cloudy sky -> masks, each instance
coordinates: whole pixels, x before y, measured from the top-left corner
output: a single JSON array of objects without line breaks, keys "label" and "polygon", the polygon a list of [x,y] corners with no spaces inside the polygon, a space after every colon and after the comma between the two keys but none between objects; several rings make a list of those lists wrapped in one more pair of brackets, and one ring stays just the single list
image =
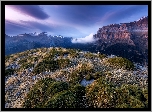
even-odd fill
[{"label": "cloudy sky", "polygon": [[11,36],[26,33],[32,33],[36,32],[39,33],[43,31],[47,32],[49,36],[50,35],[60,35],[68,37],[72,37],[77,38],[89,36],[91,34],[95,34],[100,27],[110,24],[118,23],[129,22],[135,21],[144,16],[148,16],[148,6],[146,5],[6,5],[5,8],[5,32],[6,34]]}]

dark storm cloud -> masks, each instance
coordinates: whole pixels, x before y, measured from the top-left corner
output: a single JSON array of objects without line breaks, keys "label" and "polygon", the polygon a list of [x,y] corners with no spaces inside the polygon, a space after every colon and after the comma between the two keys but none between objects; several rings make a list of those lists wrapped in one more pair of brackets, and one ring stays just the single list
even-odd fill
[{"label": "dark storm cloud", "polygon": [[10,7],[14,8],[12,9],[16,9],[16,10],[28,15],[33,17],[39,19],[43,20],[49,18],[49,15],[46,14],[40,6],[36,5],[10,5]]}]

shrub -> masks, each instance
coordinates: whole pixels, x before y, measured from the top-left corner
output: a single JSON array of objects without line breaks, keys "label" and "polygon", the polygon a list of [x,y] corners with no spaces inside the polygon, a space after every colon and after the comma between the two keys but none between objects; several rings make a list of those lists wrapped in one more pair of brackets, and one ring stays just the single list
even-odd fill
[{"label": "shrub", "polygon": [[90,85],[86,87],[86,94],[87,100],[89,104],[89,107],[100,108],[110,108],[114,107],[114,101],[112,97],[110,96],[113,96],[114,87],[105,80],[104,81],[104,77],[101,77],[99,78]]},{"label": "shrub", "polygon": [[144,88],[142,91],[143,94],[145,99],[143,100],[144,102],[145,108],[148,108],[148,88]]},{"label": "shrub", "polygon": [[95,54],[94,56],[93,54],[89,52],[90,53],[86,53],[84,56],[87,58],[91,58],[91,59],[95,58]]},{"label": "shrub", "polygon": [[45,103],[45,108],[84,108],[85,105],[83,99],[82,101],[84,94],[85,96],[85,88],[80,85],[76,84],[78,85],[76,85],[73,87],[71,87],[71,89],[60,92],[56,94],[51,98],[50,98],[48,102]]},{"label": "shrub", "polygon": [[92,65],[91,67],[90,64],[82,63],[84,64],[80,64],[78,68],[71,73],[71,76],[70,74],[68,78],[70,79],[68,79],[70,84],[75,84],[80,83],[82,79],[88,76],[88,77],[92,75],[90,74],[93,74],[95,72]]},{"label": "shrub", "polygon": [[59,68],[63,68],[67,67],[70,63],[70,60],[68,59],[58,59],[57,62],[59,66]]},{"label": "shrub", "polygon": [[48,78],[44,79],[39,81],[35,84],[27,95],[27,96],[23,104],[23,107],[26,108],[84,108],[85,104],[85,100],[83,100],[83,96],[85,95],[85,88],[78,84],[74,86],[69,86],[66,82],[56,81],[52,79]]},{"label": "shrub", "polygon": [[54,71],[60,68],[59,67],[58,61],[53,60],[49,58],[48,60],[46,59],[45,58],[42,62],[38,63],[38,65],[34,68],[33,73],[40,74],[38,73],[45,72],[47,70]]},{"label": "shrub", "polygon": [[104,54],[99,54],[99,58],[102,59],[106,57],[106,55]]},{"label": "shrub", "polygon": [[134,68],[134,64],[132,62],[125,58],[119,57],[113,57],[115,58],[111,58],[107,59],[107,61],[109,64],[118,68],[124,68],[129,70],[133,70]]},{"label": "shrub", "polygon": [[38,57],[34,57],[34,62],[38,61],[39,60]]},{"label": "shrub", "polygon": [[14,56],[10,55],[5,55],[5,62],[6,62],[11,58]]},{"label": "shrub", "polygon": [[41,80],[36,83],[27,95],[27,96],[23,104],[23,107],[28,108],[43,108],[45,103],[49,100],[48,99],[52,98],[54,94],[55,95],[57,93],[68,89],[68,84],[64,82],[56,81],[52,79],[48,78]]},{"label": "shrub", "polygon": [[57,51],[57,54],[61,56],[65,56],[63,55],[68,54],[71,52],[67,51],[64,51],[60,50],[62,51]]},{"label": "shrub", "polygon": [[71,57],[76,57],[80,54],[78,54],[76,49],[70,49],[68,50]]},{"label": "shrub", "polygon": [[83,75],[84,76],[88,74],[94,73],[95,72],[92,65],[89,63],[84,63],[80,64],[80,66],[77,71],[78,73]]},{"label": "shrub", "polygon": [[13,69],[5,69],[5,76],[11,75],[14,74],[15,70]]},{"label": "shrub", "polygon": [[34,64],[30,63],[23,63],[21,66],[21,68],[27,69],[28,68],[34,67]]},{"label": "shrub", "polygon": [[124,84],[119,87],[114,86],[112,83],[106,81],[104,77],[100,77],[90,85],[86,87],[86,96],[90,107],[99,108],[147,108],[148,106],[148,102],[146,96],[148,94],[145,89],[143,92],[137,85]]},{"label": "shrub", "polygon": [[23,64],[27,62],[27,59],[25,58],[23,58],[19,60],[18,63],[19,64]]},{"label": "shrub", "polygon": [[95,79],[95,80],[103,76],[105,74],[101,72],[94,72],[96,73],[89,74],[85,76],[85,79],[88,80]]},{"label": "shrub", "polygon": [[50,51],[47,55],[47,57],[45,57],[45,59],[50,58],[51,59],[59,52],[54,48],[51,50]]},{"label": "shrub", "polygon": [[69,76],[68,78],[68,82],[72,85],[74,85],[80,83],[83,78],[83,76],[82,75],[77,73],[77,71],[73,71]]},{"label": "shrub", "polygon": [[97,72],[93,74],[92,75],[93,79],[97,79],[104,75],[104,73],[102,72]]},{"label": "shrub", "polygon": [[85,76],[86,81],[87,80],[91,80],[92,78],[90,74],[89,74]]},{"label": "shrub", "polygon": [[115,107],[118,108],[145,108],[145,107],[144,103],[146,99],[145,99],[141,89],[137,86],[136,85],[124,84],[119,88],[117,88],[115,89],[116,93],[115,98],[116,103]]},{"label": "shrub", "polygon": [[71,108],[76,106],[73,104],[75,100],[74,95],[69,91],[64,91],[59,93],[58,93],[48,100],[45,104],[44,108],[66,108],[70,107]]}]

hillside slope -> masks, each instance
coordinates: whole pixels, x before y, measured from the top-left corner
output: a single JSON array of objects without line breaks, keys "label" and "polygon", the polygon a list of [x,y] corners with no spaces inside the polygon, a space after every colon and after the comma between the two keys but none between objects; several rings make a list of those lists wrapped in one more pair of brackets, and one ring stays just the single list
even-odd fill
[{"label": "hillside slope", "polygon": [[[68,49],[56,47],[52,47],[48,48],[41,48],[28,50],[24,52],[13,54],[5,57],[5,104],[6,108],[59,108],[78,108],[76,107],[85,108],[129,108],[127,107],[136,108],[146,108],[148,104],[148,95],[147,91],[148,83],[148,73],[146,68],[145,70],[137,69],[136,66],[132,62],[124,58],[120,57],[110,57],[103,54],[97,53],[99,54],[89,52],[72,49]],[[122,100],[117,96],[120,91],[120,96],[126,95],[126,99]],[[103,97],[100,95],[105,95],[102,100],[98,99],[96,96]],[[123,93],[125,87],[128,93],[127,95]],[[116,91],[117,94],[113,94],[109,91]],[[82,89],[82,93],[78,91]],[[103,85],[106,88],[102,88]],[[104,94],[101,92],[107,92]],[[68,99],[74,99],[72,100],[66,100]],[[135,91],[137,88],[138,92]],[[110,94],[112,96],[110,99]],[[34,94],[34,98],[32,94]]]}]

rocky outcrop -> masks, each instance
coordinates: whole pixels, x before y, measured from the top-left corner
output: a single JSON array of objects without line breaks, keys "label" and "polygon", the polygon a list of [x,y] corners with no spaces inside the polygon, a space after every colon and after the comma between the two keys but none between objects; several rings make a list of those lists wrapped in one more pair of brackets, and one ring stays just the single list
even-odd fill
[{"label": "rocky outcrop", "polygon": [[[134,45],[135,46],[140,43],[141,45],[141,47],[139,46],[141,48],[143,48],[144,45],[144,48],[148,47],[148,40],[147,42],[148,34],[148,17],[143,17],[145,18],[141,18],[140,20],[128,23],[112,24],[105,26],[104,26],[97,31],[97,34],[94,35],[94,38],[98,39],[97,44],[98,42],[98,45],[106,44],[106,47],[108,47],[117,43],[126,43],[130,45]],[[142,39],[142,43],[141,41]]]},{"label": "rocky outcrop", "polygon": [[[120,56],[128,58],[128,56],[130,57],[134,55],[132,54],[136,54],[137,57],[140,57],[141,62],[143,61],[143,57],[148,63],[148,17],[142,17],[142,18],[136,21],[128,23],[112,24],[105,26],[104,26],[97,31],[97,34],[94,35],[94,37],[97,41],[96,42],[96,49],[100,51],[105,53],[106,54],[110,52],[106,51],[112,48],[113,52],[111,53],[115,53],[115,51],[119,50],[112,47],[116,46],[116,45],[120,47],[125,48],[126,52],[124,51]],[[127,51],[128,47],[134,49],[130,49],[130,51]],[[119,53],[116,54],[119,55]],[[134,61],[134,59],[131,60]],[[133,52],[130,52],[131,51]]]}]

